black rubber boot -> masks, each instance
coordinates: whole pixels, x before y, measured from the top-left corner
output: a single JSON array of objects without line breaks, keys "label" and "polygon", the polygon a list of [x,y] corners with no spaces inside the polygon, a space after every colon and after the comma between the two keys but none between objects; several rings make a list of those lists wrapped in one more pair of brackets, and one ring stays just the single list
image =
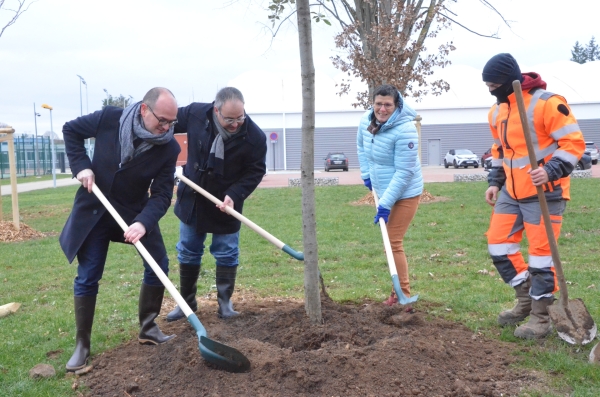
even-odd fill
[{"label": "black rubber boot", "polygon": [[139,299],[139,314],[140,330],[138,340],[141,344],[162,344],[175,337],[175,335],[164,335],[157,325],[154,321],[159,314],[161,309],[164,294],[165,286],[152,286],[142,283]]},{"label": "black rubber boot", "polygon": [[74,306],[76,325],[76,346],[73,354],[66,365],[66,371],[76,371],[85,367],[90,356],[91,334],[95,311],[96,299],[98,297],[94,296],[90,296],[74,297]]},{"label": "black rubber boot", "polygon": [[237,266],[233,267],[221,266],[216,266],[216,282],[218,303],[219,307],[218,312],[219,317],[225,319],[239,315],[240,312],[234,311],[232,303],[230,299],[234,291],[237,270]]},{"label": "black rubber boot", "polygon": [[[180,293],[193,312],[196,312],[198,307],[196,299],[197,286],[197,282],[201,267],[200,265],[196,266],[194,265],[180,264]],[[178,305],[166,316],[168,322],[176,321],[187,317],[186,316]]]}]

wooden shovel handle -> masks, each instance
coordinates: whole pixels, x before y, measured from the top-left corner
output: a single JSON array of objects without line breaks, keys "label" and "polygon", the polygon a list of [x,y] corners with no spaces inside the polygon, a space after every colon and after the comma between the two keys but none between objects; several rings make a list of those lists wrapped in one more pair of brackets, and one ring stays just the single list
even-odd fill
[{"label": "wooden shovel handle", "polygon": [[[536,186],[545,228],[550,247],[552,257],[561,292],[559,302],[563,307],[567,307],[568,303],[568,291],[559,255],[557,243],[553,231],[545,194],[541,186]],[[529,124],[527,119],[526,112],[521,85],[519,80],[515,80],[512,84],[516,97],[517,104],[522,127],[526,143],[532,171],[538,168],[537,159],[531,138]]]}]

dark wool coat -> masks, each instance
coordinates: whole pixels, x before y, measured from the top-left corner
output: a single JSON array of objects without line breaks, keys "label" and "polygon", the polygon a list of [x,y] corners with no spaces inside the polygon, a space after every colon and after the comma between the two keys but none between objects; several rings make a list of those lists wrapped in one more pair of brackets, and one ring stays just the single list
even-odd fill
[{"label": "dark wool coat", "polygon": [[[66,151],[74,177],[81,171],[89,168],[94,171],[96,184],[128,225],[140,221],[146,229],[146,235],[140,240],[156,261],[162,260],[166,253],[158,223],[171,205],[175,167],[180,148],[175,138],[164,145],[156,145],[120,167],[120,157],[119,122],[123,109],[115,107],[107,107],[102,110],[76,119],[65,124],[63,130]],[[76,194],[72,211],[64,227],[59,240],[67,259],[72,262],[88,234],[107,210],[94,194],[81,186]],[[84,144],[86,138],[96,138],[93,161],[87,156]]]},{"label": "dark wool coat", "polygon": [[[187,162],[183,168],[184,175],[220,200],[224,200],[227,194],[233,201],[235,211],[242,213],[244,201],[255,189],[261,181],[266,172],[266,134],[247,116],[240,131],[225,143],[224,162],[224,175],[219,177],[206,168],[211,147],[215,137],[213,114],[213,103],[194,103],[178,109],[178,122],[175,127],[175,133],[187,133],[188,141],[188,153]],[[189,224],[193,216],[197,217],[197,231],[201,233],[230,234],[239,231],[241,224],[237,219],[221,211],[210,201],[181,181],[178,186],[175,213],[182,222]]]}]

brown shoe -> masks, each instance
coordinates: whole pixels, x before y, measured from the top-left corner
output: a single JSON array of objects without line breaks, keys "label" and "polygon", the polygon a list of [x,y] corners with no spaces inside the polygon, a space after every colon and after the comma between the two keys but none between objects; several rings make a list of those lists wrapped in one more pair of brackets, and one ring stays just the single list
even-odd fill
[{"label": "brown shoe", "polygon": [[390,307],[397,303],[398,303],[398,298],[394,290],[393,292],[393,289],[389,298],[383,302],[383,304]]}]

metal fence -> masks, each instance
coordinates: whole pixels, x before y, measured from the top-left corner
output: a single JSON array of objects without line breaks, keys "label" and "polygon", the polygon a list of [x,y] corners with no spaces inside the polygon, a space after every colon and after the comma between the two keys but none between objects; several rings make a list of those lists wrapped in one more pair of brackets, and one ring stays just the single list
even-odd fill
[{"label": "metal fence", "polygon": [[[33,137],[21,135],[14,137],[14,141],[17,177],[43,175],[52,173],[52,157],[50,137]],[[55,140],[55,153],[56,155],[54,167],[64,173],[69,166],[67,158],[65,154],[63,142]],[[5,141],[0,147],[0,179],[10,178],[8,145]]]}]

